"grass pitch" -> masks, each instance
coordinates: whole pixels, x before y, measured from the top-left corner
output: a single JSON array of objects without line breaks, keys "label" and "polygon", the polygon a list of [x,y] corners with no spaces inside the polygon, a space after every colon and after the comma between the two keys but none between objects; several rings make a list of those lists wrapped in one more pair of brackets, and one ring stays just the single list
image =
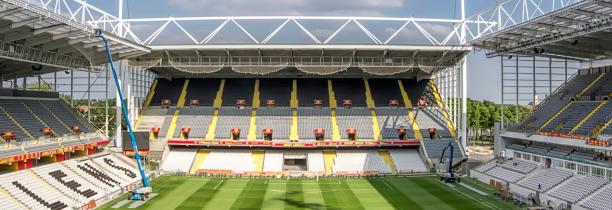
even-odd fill
[{"label": "grass pitch", "polygon": [[[277,179],[228,179],[164,176],[152,181],[152,187],[158,195],[136,209],[156,210],[175,209],[195,210],[206,209],[220,210],[225,209],[389,209],[441,210],[519,209],[511,203],[503,201],[493,196],[494,190],[484,184],[468,178],[461,181],[488,195],[482,195],[457,184],[445,184],[438,181],[438,176],[393,177],[333,179],[291,179],[287,180]],[[125,195],[101,207],[100,209],[117,210],[121,209],[128,210],[127,205],[122,208],[111,208],[115,203],[127,199]]]}]

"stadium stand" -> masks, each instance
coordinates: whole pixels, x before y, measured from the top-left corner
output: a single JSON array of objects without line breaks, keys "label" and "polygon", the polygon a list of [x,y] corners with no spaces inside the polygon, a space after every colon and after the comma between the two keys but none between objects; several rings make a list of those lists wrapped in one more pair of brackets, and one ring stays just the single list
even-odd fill
[{"label": "stadium stand", "polygon": [[92,124],[86,122],[88,121],[82,117],[77,115],[68,105],[58,100],[41,100],[41,102],[44,106],[61,120],[65,124],[71,127],[76,125],[80,126],[81,132],[92,132],[97,129],[95,129]]},{"label": "stadium stand", "polygon": [[163,100],[168,98],[171,102],[171,106],[176,106],[183,86],[185,81],[184,79],[175,79],[171,80],[159,79],[158,80],[157,86],[155,90],[155,94],[151,101],[151,105],[156,106],[160,106]]},{"label": "stadium stand", "polygon": [[250,122],[251,108],[245,108],[241,109],[234,107],[222,107],[219,111],[219,118],[216,126],[215,133],[216,138],[222,138],[229,139],[231,134],[230,133],[231,129],[236,128],[241,129],[241,139],[245,139],[249,128]]},{"label": "stadium stand", "polygon": [[347,133],[344,131],[350,128],[353,128],[357,130],[356,139],[372,139],[372,119],[370,109],[363,107],[343,108],[339,107],[336,111],[337,115],[337,122],[341,133],[343,138],[347,140],[348,136]]},{"label": "stadium stand", "polygon": [[292,123],[292,115],[291,108],[287,107],[262,107],[257,110],[257,114],[256,123],[258,129],[257,132],[257,139],[263,139],[263,134],[262,129],[266,129],[269,128],[273,130],[273,139],[289,139],[291,123]]},{"label": "stadium stand", "polygon": [[[190,100],[199,100],[201,106],[212,106],[218,90],[221,80],[219,79],[191,79],[187,89],[187,93],[186,98],[188,104]],[[179,91],[180,94],[180,88]]]},{"label": "stadium stand", "polygon": [[376,150],[368,150],[366,156],[364,171],[375,171],[381,174],[391,174],[392,172],[391,168],[385,163],[384,159],[380,156]]},{"label": "stadium stand", "polygon": [[284,153],[281,151],[268,150],[265,153],[263,169],[264,172],[278,172],[283,171],[283,167]]},{"label": "stadium stand", "polygon": [[226,170],[232,171],[234,173],[241,173],[255,171],[255,165],[253,164],[253,160],[252,155],[250,150],[239,150],[221,149],[217,149],[211,151],[204,161],[198,168],[201,169]]},{"label": "stadium stand", "polygon": [[325,167],[324,163],[323,154],[321,151],[315,150],[313,151],[308,151],[307,162],[307,166],[309,171],[316,172],[323,172],[325,171]]},{"label": "stadium stand", "polygon": [[190,160],[194,160],[195,156],[196,156],[197,150],[192,149],[174,148],[168,152],[168,156],[165,159],[162,164],[161,169],[165,171],[171,171],[188,172],[192,164]]},{"label": "stadium stand", "polygon": [[398,140],[399,136],[397,129],[401,128],[405,128],[407,131],[407,136],[409,139],[414,138],[414,132],[412,129],[411,122],[408,118],[408,109],[401,107],[393,108],[387,107],[379,108],[376,108],[377,120],[381,133],[383,139]]},{"label": "stadium stand", "polygon": [[334,165],[333,167],[334,173],[343,172],[349,174],[356,174],[360,173],[364,171],[364,166],[366,162],[366,158],[368,154],[366,151],[352,150],[338,150],[336,154],[337,155],[334,161]]},{"label": "stadium stand", "polygon": [[601,187],[608,183],[607,179],[601,177],[576,175],[566,181],[558,187],[552,189],[549,195],[563,200],[567,202],[575,203],[591,193],[597,190]]},{"label": "stadium stand", "polygon": [[6,112],[10,114],[24,129],[34,137],[36,138],[40,137],[44,135],[41,130],[43,128],[47,126],[37,119],[35,115],[19,100],[4,99],[0,99],[0,104]]},{"label": "stadium stand", "polygon": [[366,107],[365,91],[364,82],[362,79],[332,79],[333,88],[336,98],[339,103],[338,105],[341,106],[342,100],[352,100],[352,107]]},{"label": "stadium stand", "polygon": [[398,85],[397,80],[389,79],[368,79],[371,90],[373,99],[375,103],[376,107],[389,107],[389,100],[398,100],[398,106],[403,107],[405,103],[401,100],[402,96]]},{"label": "stadium stand", "polygon": [[569,133],[572,128],[598,105],[601,102],[581,101],[574,101],[576,102],[571,102],[565,110],[558,114],[545,126],[540,130],[550,132],[556,131],[564,133]]},{"label": "stadium stand", "polygon": [[584,201],[580,203],[580,206],[591,210],[608,209],[612,209],[612,184],[609,184],[605,186],[600,190],[594,193],[590,196],[584,199]]},{"label": "stadium stand", "polygon": [[176,124],[176,129],[174,133],[174,138],[179,138],[180,134],[180,128],[191,128],[190,138],[202,138],[205,136],[212,121],[212,116],[215,108],[209,107],[199,107],[195,106],[193,107],[186,107],[182,108],[179,114]]},{"label": "stadium stand", "polygon": [[[125,163],[119,162],[122,161],[113,154],[100,154],[93,157],[71,159],[59,162],[36,166],[30,169],[7,173],[0,175],[0,191],[6,192],[6,196],[0,196],[0,203],[2,209],[50,209],[54,210],[67,209],[80,209],[88,204],[92,201],[105,202],[111,194],[118,195],[123,188],[133,184],[139,180],[138,176],[127,175],[135,171],[134,167]],[[110,167],[103,167],[105,163]]]},{"label": "stadium stand", "polygon": [[222,98],[222,106],[230,106],[235,107],[236,100],[245,100],[247,105],[245,106],[250,106],[253,98],[253,91],[255,83],[255,80],[249,79],[225,79],[225,86]]},{"label": "stadium stand", "polygon": [[331,139],[332,127],[331,120],[331,116],[330,109],[326,107],[299,107],[298,110],[298,134],[301,139],[315,139],[314,133],[314,129],[321,128],[325,129],[325,139],[327,140]]},{"label": "stadium stand", "polygon": [[419,154],[417,150],[411,149],[401,150],[397,149],[389,150],[391,156],[394,164],[396,167],[399,173],[423,172],[429,171],[427,166],[425,165],[424,161]]},{"label": "stadium stand", "polygon": [[322,107],[329,107],[327,84],[327,80],[323,79],[298,79],[298,102],[300,107],[309,107],[314,105],[314,100],[322,100]]},{"label": "stadium stand", "polygon": [[510,170],[500,167],[493,167],[486,172],[486,174],[504,181],[509,182],[516,182],[524,178],[526,174],[524,174]]},{"label": "stadium stand", "polygon": [[[454,157],[463,157],[462,152],[459,145],[458,145],[456,141],[447,139],[445,140],[424,140],[422,141],[422,145],[426,151],[428,157],[433,159],[435,158],[439,158],[442,156],[442,152],[445,147],[452,141],[454,145]],[[450,151],[446,151],[445,156],[447,158],[450,153]]]},{"label": "stadium stand", "polygon": [[275,107],[288,107],[290,102],[291,98],[290,99],[292,88],[292,79],[262,79],[259,84],[260,98],[261,101],[264,102],[267,100],[275,100]]},{"label": "stadium stand", "polygon": [[420,128],[422,135],[423,133],[423,138],[430,138],[428,128],[436,128],[436,138],[450,138],[452,137],[446,125],[445,120],[442,114],[440,109],[436,107],[428,107],[426,108],[420,108],[415,110],[415,119]]},{"label": "stadium stand", "polygon": [[563,169],[555,168],[547,168],[549,169],[544,169],[534,172],[534,174],[530,175],[516,184],[535,191],[545,192],[563,182],[573,176],[572,172]]},{"label": "stadium stand", "polygon": [[58,135],[73,134],[69,127],[57,118],[43,106],[41,102],[36,100],[22,100],[22,103],[27,106],[29,110],[41,120],[54,131]]},{"label": "stadium stand", "polygon": [[591,131],[598,125],[605,124],[608,120],[612,118],[612,103],[608,101],[608,102],[596,111],[577,128],[574,132],[575,134],[587,136],[590,135]]}]

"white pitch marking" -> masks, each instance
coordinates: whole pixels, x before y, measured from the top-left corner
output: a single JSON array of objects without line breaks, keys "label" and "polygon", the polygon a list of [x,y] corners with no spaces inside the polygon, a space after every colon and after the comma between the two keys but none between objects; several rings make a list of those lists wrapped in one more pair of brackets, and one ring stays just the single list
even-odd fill
[{"label": "white pitch marking", "polygon": [[220,180],[222,181],[218,183],[213,189],[213,190],[217,190],[217,189],[224,181],[225,180]]}]

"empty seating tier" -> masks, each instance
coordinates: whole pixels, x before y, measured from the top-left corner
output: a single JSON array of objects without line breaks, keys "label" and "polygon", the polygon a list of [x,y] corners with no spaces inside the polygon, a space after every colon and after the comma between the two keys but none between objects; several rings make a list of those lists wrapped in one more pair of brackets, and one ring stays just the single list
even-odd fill
[{"label": "empty seating tier", "polygon": [[186,100],[186,105],[189,105],[190,101],[195,99],[200,101],[200,106],[212,106],[218,90],[220,85],[221,81],[220,79],[190,79],[190,81],[187,90]]},{"label": "empty seating tier", "polygon": [[176,129],[174,133],[174,138],[179,138],[181,128],[191,128],[190,138],[202,138],[205,136],[212,121],[214,109],[213,107],[193,107],[186,107],[182,108],[179,114],[176,124]]},{"label": "empty seating tier", "polygon": [[336,115],[338,125],[342,136],[345,140],[348,138],[346,130],[352,128],[357,129],[356,138],[361,139],[372,139],[372,121],[371,112],[368,108],[360,107],[355,107],[348,109],[339,107],[336,111],[337,117]]},{"label": "empty seating tier", "polygon": [[56,133],[59,135],[69,134],[73,134],[66,125],[53,115],[47,108],[43,106],[41,102],[36,100],[23,100],[23,103],[37,116]]},{"label": "empty seating tier", "polygon": [[368,79],[369,84],[376,107],[385,107],[389,106],[389,100],[396,100],[400,103],[397,105],[403,108],[404,104],[397,80],[393,79]]},{"label": "empty seating tier", "polygon": [[314,100],[322,100],[323,104],[322,107],[328,107],[329,105],[328,88],[326,79],[299,79],[298,82],[298,101],[300,107],[306,107],[313,106]]},{"label": "empty seating tier", "polygon": [[608,209],[612,209],[612,185],[610,184],[603,188],[599,191],[595,193],[592,197],[588,197],[585,202],[582,203],[581,206],[592,210]]},{"label": "empty seating tier", "polygon": [[241,109],[233,107],[223,107],[219,110],[219,114],[217,123],[215,133],[216,138],[222,138],[229,139],[231,135],[230,134],[231,129],[236,128],[241,129],[241,139],[245,139],[247,135],[250,123],[251,109],[247,108]]},{"label": "empty seating tier", "polygon": [[544,192],[556,186],[570,177],[574,174],[572,172],[561,169],[555,168],[550,168],[539,171],[534,174],[527,177],[519,182],[518,184],[529,189],[537,191]]},{"label": "empty seating tier", "polygon": [[250,107],[253,96],[253,91],[255,83],[255,80],[249,79],[226,79],[225,81],[224,90],[222,98],[222,106],[235,106],[236,100],[245,100],[247,105]]},{"label": "empty seating tier", "polygon": [[575,176],[564,183],[550,192],[550,195],[563,200],[573,203],[575,203],[583,198],[587,195],[591,193],[609,182],[604,178],[591,176]]},{"label": "empty seating tier", "polygon": [[333,88],[335,95],[336,99],[338,102],[338,106],[342,106],[342,100],[349,99],[347,100],[352,100],[352,106],[357,107],[366,107],[365,90],[364,81],[361,79],[333,79],[332,82]]},{"label": "empty seating tier", "polygon": [[70,127],[77,125],[80,126],[81,132],[92,132],[96,129],[85,119],[80,116],[77,116],[69,107],[58,100],[42,100],[41,103],[57,116],[61,121],[65,124]]},{"label": "empty seating tier", "polygon": [[318,128],[322,128],[325,129],[325,140],[331,139],[332,133],[332,126],[331,122],[330,109],[325,107],[299,107],[298,110],[298,136],[302,139],[315,139],[314,130]]},{"label": "empty seating tier", "polygon": [[262,106],[264,106],[266,100],[275,100],[275,106],[280,107],[288,107],[290,103],[291,98],[292,86],[292,79],[261,79],[259,86],[260,95],[260,99],[262,103]]},{"label": "empty seating tier", "polygon": [[157,85],[155,89],[155,93],[151,101],[151,106],[161,106],[162,100],[167,99],[171,99],[171,106],[176,106],[182,90],[183,84],[184,86],[185,80],[183,79],[176,79],[170,80],[162,79],[158,79]]},{"label": "empty seating tier", "polygon": [[0,99],[0,106],[8,113],[25,129],[36,138],[44,135],[41,130],[45,125],[35,117],[33,113],[23,104],[21,100],[4,99]]},{"label": "empty seating tier", "polygon": [[408,118],[408,109],[401,107],[394,108],[386,107],[376,107],[377,120],[381,133],[383,139],[398,140],[399,138],[399,134],[397,129],[402,128],[407,129],[407,137],[410,139],[414,138],[414,132],[412,129],[412,123]]},{"label": "empty seating tier", "polygon": [[600,103],[598,102],[586,102],[579,101],[575,102],[572,102],[564,111],[560,113],[541,130],[542,131],[550,132],[554,131],[558,131],[564,133],[569,133],[574,126],[578,123]]},{"label": "empty seating tier", "polygon": [[281,139],[285,140],[289,139],[290,132],[292,120],[292,112],[291,108],[285,107],[275,107],[265,108],[265,107],[257,110],[257,116],[256,120],[257,130],[257,139],[263,139],[263,134],[262,130],[268,128],[273,130],[273,139]]},{"label": "empty seating tier", "polygon": [[429,128],[436,128],[436,138],[451,138],[452,136],[446,125],[445,121],[444,116],[441,109],[436,107],[429,107],[423,108],[415,109],[415,119],[419,127],[424,138],[430,138]]}]

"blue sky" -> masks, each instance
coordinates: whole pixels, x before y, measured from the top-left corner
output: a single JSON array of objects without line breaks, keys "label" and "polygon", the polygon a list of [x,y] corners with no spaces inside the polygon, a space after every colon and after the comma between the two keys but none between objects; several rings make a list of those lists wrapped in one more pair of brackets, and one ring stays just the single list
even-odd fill
[{"label": "blue sky", "polygon": [[[315,16],[319,15],[332,16],[363,16],[396,17],[443,18],[460,18],[459,0],[124,0],[125,5],[124,14],[125,18],[174,17],[207,16],[289,15]],[[500,89],[499,58],[487,59],[482,52],[471,52],[468,57],[468,97],[483,100],[500,101]],[[491,6],[497,2],[492,0],[466,0],[466,12],[468,16]],[[87,1],[110,13],[117,14],[117,0],[92,0]],[[179,38],[169,31],[168,36],[160,35],[160,39],[169,42],[180,42]],[[208,26],[193,26],[200,27],[205,31]],[[135,26],[145,28],[149,26]]]}]

